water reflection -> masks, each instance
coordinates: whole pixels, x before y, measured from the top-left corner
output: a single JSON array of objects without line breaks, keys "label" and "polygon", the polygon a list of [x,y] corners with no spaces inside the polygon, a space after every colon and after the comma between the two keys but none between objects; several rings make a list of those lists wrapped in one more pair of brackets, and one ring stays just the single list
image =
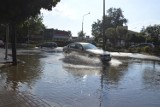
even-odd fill
[{"label": "water reflection", "polygon": [[113,83],[118,83],[118,82],[123,75],[123,73],[124,73],[122,69],[119,69],[120,67],[104,66],[106,67],[103,67],[102,72],[103,78],[104,76],[103,80],[104,79],[106,83],[110,83],[115,84]]},{"label": "water reflection", "polygon": [[86,56],[80,55],[78,55],[73,53],[71,54],[65,55],[64,60],[63,58],[63,62],[70,64],[78,65],[91,66],[101,66],[102,64],[100,60],[98,59],[100,58],[90,58]]},{"label": "water reflection", "polygon": [[[94,62],[86,63],[81,63],[85,61],[88,62],[88,59],[83,59],[83,61],[79,60],[76,60],[79,58],[75,57],[74,58],[78,58],[75,60],[79,62],[73,63],[72,63],[73,58],[74,57],[69,56],[69,57],[67,57],[67,61],[64,58],[65,62],[64,67],[67,72],[71,74],[72,74],[75,79],[83,80],[83,82],[88,82],[85,84],[88,84],[88,87],[86,90],[86,93],[90,93],[90,96],[93,98],[88,98],[87,100],[91,99],[93,100],[94,98],[94,102],[86,104],[88,105],[96,107],[106,107],[105,102],[108,102],[106,96],[108,97],[108,90],[114,88],[118,87],[119,83],[122,79],[126,72],[128,67],[128,63],[123,63],[119,60],[118,59],[114,59],[109,63],[105,65],[100,64],[94,64]],[[89,85],[93,85],[93,83],[94,82],[95,85],[96,83],[96,87],[93,88],[93,87]],[[84,105],[85,107],[86,101],[82,100],[84,101],[80,101],[84,103],[83,107]],[[95,82],[94,78],[97,77],[98,81]],[[89,79],[91,79],[92,80],[90,82]],[[69,59],[68,58],[70,58],[72,59],[72,60]],[[92,89],[89,88],[90,87],[92,87]]]},{"label": "water reflection", "polygon": [[63,65],[67,72],[72,74],[72,75],[76,77],[83,78],[87,75],[92,76],[92,75],[96,76],[100,76],[101,77],[101,81],[104,80],[102,81],[106,84],[118,84],[118,83],[125,73],[128,67],[128,63],[124,62],[128,60],[125,60],[122,65],[122,61],[113,58],[112,61],[104,65],[99,61],[93,61],[93,59],[86,57],[85,58],[81,56],[73,55],[68,55],[70,56],[65,56],[63,60],[66,63]]},{"label": "water reflection", "polygon": [[123,58],[113,58],[111,62],[103,66],[100,61],[97,59],[94,60],[90,58],[75,55],[71,56],[65,56],[61,53],[42,53],[43,59],[41,56],[32,54],[28,55],[21,55],[17,58],[22,59],[26,62],[21,64],[16,67],[3,68],[0,72],[0,81],[2,81],[8,89],[23,91],[23,89],[29,90],[32,93],[39,96],[52,102],[56,102],[65,107],[123,107],[127,106],[148,107],[154,106],[155,107],[159,107],[160,91],[159,92],[160,84],[160,62]]},{"label": "water reflection", "polygon": [[150,64],[146,64],[146,68],[145,66],[143,76],[143,80],[145,87],[145,89],[156,89],[154,88],[159,89],[160,87],[160,67],[158,63],[154,61],[153,60],[152,65]]},{"label": "water reflection", "polygon": [[6,68],[3,68],[1,71],[1,77],[2,75],[4,79],[5,77],[5,81],[6,87],[7,89],[16,90],[21,90],[19,89],[23,86],[21,85],[26,85],[26,86],[31,88],[38,78],[39,80],[43,69],[43,65],[40,65],[39,56],[32,55],[26,56],[28,55],[21,55],[17,57],[19,58],[17,59],[23,59],[23,60],[25,63],[18,64],[17,66],[10,66]]}]

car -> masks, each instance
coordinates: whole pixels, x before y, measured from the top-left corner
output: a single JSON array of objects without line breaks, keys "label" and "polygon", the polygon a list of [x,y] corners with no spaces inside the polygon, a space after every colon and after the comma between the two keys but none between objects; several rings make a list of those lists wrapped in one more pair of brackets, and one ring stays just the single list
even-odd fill
[{"label": "car", "polygon": [[142,43],[135,45],[131,45],[130,48],[134,48],[139,47],[143,48],[143,47],[147,46],[151,48],[155,48],[155,45],[151,43]]},{"label": "car", "polygon": [[0,48],[4,48],[4,43],[1,39],[0,42]]},{"label": "car", "polygon": [[57,47],[57,43],[55,42],[46,42],[41,44],[40,44],[35,47],[37,47],[44,48],[42,47],[49,48],[56,48]]},{"label": "car", "polygon": [[103,51],[103,50],[98,48],[94,45],[90,43],[80,42],[75,42],[73,43],[66,45],[68,46],[63,47],[63,52],[67,54],[74,52],[78,53],[76,54],[84,55],[90,57],[97,57],[103,62],[101,63],[105,63],[111,61],[111,56],[109,52],[107,51]]}]

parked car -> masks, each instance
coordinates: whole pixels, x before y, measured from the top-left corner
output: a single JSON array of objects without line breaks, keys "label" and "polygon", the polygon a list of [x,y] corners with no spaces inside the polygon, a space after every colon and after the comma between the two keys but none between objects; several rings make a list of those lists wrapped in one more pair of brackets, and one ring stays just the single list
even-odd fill
[{"label": "parked car", "polygon": [[0,41],[0,48],[3,48],[4,47],[4,43],[1,39]]},{"label": "parked car", "polygon": [[57,43],[55,42],[47,42],[37,45],[37,47],[44,48],[42,47],[49,48],[56,48],[57,47]]},{"label": "parked car", "polygon": [[155,45],[151,43],[142,43],[135,45],[131,45],[130,48],[142,47],[141,48],[143,47],[148,46],[151,48],[155,48]]},{"label": "parked car", "polygon": [[111,61],[111,56],[109,52],[101,50],[102,49],[99,49],[94,45],[90,43],[78,42],[74,42],[76,43],[72,43],[68,45],[63,48],[63,52],[66,53],[76,52],[78,54],[85,55],[89,57],[97,57],[104,63]]}]

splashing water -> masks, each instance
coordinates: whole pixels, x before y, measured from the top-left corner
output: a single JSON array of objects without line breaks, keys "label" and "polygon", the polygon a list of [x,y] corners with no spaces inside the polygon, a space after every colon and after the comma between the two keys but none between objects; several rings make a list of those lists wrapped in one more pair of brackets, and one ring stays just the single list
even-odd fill
[{"label": "splashing water", "polygon": [[116,66],[116,67],[122,64],[123,63],[119,60],[117,59],[112,59],[110,62],[111,67],[112,66]]},{"label": "splashing water", "polygon": [[85,56],[73,54],[68,54],[70,55],[65,56],[63,60],[64,62],[68,64],[79,65],[84,66],[82,67],[89,66],[101,66],[102,65],[101,61],[97,58],[96,57],[92,58]]}]

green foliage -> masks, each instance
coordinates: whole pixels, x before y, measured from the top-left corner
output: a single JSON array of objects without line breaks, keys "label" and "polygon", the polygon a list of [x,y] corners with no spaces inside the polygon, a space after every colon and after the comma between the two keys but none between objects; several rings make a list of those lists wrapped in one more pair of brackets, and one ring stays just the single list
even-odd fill
[{"label": "green foliage", "polygon": [[160,46],[156,46],[158,47],[155,47],[153,51],[155,54],[160,56]]},{"label": "green foliage", "polygon": [[140,52],[145,53],[152,54],[153,53],[153,49],[149,46],[145,46],[143,47],[136,47],[128,48],[129,53],[130,52],[133,52],[142,53]]},{"label": "green foliage", "polygon": [[153,52],[152,51],[151,47],[147,46],[143,47],[143,52],[149,53]]},{"label": "green foliage", "polygon": [[82,37],[81,38],[85,37],[86,34],[84,32],[80,31],[79,33],[78,31],[78,37]]},{"label": "green foliage", "polygon": [[117,34],[120,39],[122,39],[126,40],[127,36],[126,38],[127,31],[128,33],[128,28],[123,26],[117,26],[116,29]]},{"label": "green foliage", "polygon": [[149,42],[150,42],[157,46],[160,45],[159,35],[160,33],[160,25],[155,25],[151,26],[152,25],[148,26],[145,28],[143,27],[141,31],[141,34],[142,32],[145,37],[148,43]]},{"label": "green foliage", "polygon": [[97,20],[97,22],[94,22],[92,25],[92,34],[94,37],[98,37],[98,36],[102,35],[102,21],[101,20]]},{"label": "green foliage", "polygon": [[[119,8],[111,8],[107,11],[107,15],[105,17],[105,35],[112,38],[115,38],[116,33],[118,32],[114,32],[116,31],[112,29],[114,28],[115,30],[118,26],[119,31],[118,29],[119,33],[123,33],[122,35],[127,32],[126,31],[126,30],[123,29],[122,31],[121,27],[125,28],[122,26],[127,23],[127,19],[125,18],[124,17],[124,16],[121,9]],[[102,31],[103,27],[102,27],[103,25],[102,20],[97,20],[97,22],[94,22],[92,25],[92,34],[95,38],[97,40],[96,42],[100,39],[98,38],[103,38],[102,35]],[[114,36],[114,37],[110,37],[113,36]],[[124,30],[125,32],[123,32]],[[108,33],[110,34],[107,34]]]},{"label": "green foliage", "polygon": [[61,1],[59,0],[1,0],[0,3],[0,23],[13,23],[15,24],[20,23],[24,21],[32,16],[34,17],[35,16],[38,14],[40,14],[40,11],[43,7],[43,9],[52,10],[52,7],[56,6],[57,2]]},{"label": "green foliage", "polygon": [[[117,8],[111,8],[107,11],[107,15],[105,17],[105,29],[111,28],[109,27],[116,28],[118,26],[122,26],[127,23],[127,19],[124,18],[123,14],[121,9],[119,8],[115,9]],[[96,37],[96,36],[100,36],[102,32],[102,20],[97,20],[97,22],[94,22],[92,25],[92,35]]]},{"label": "green foliage", "polygon": [[25,21],[31,17],[35,17],[36,15],[40,14],[40,11],[43,7],[43,9],[52,10],[52,7],[55,7],[56,5],[60,0],[1,0],[0,3],[0,25],[1,23],[5,24],[9,24],[11,29],[10,32],[12,36],[11,35],[12,47],[12,53],[13,65],[17,65],[16,50],[16,25],[22,24]]},{"label": "green foliage", "polygon": [[18,26],[17,27],[17,32],[18,36],[25,37],[27,37],[27,35],[39,34],[41,30],[42,32],[45,28],[45,26],[42,21],[43,21],[43,17],[40,15],[38,15],[34,17],[31,17],[22,24]]},{"label": "green foliage", "polygon": [[110,40],[114,45],[115,46],[117,39],[116,29],[114,28],[108,28],[105,33],[107,39],[111,39]]},{"label": "green foliage", "polygon": [[134,51],[133,48],[128,48],[129,53],[130,52],[133,52]]},{"label": "green foliage", "polygon": [[136,50],[136,52],[140,53],[141,51],[141,47],[137,47]]},{"label": "green foliage", "polygon": [[110,23],[109,22],[110,26],[116,28],[118,26],[124,26],[122,25],[127,23],[127,19],[125,19],[123,14],[121,8],[111,8],[109,9],[108,9],[107,13],[108,13],[106,17],[108,17],[107,20],[107,21],[111,22]]},{"label": "green foliage", "polygon": [[144,43],[145,41],[145,37],[141,35],[140,35],[137,33],[129,33],[127,34],[128,38],[127,36],[129,42],[136,43]]}]

